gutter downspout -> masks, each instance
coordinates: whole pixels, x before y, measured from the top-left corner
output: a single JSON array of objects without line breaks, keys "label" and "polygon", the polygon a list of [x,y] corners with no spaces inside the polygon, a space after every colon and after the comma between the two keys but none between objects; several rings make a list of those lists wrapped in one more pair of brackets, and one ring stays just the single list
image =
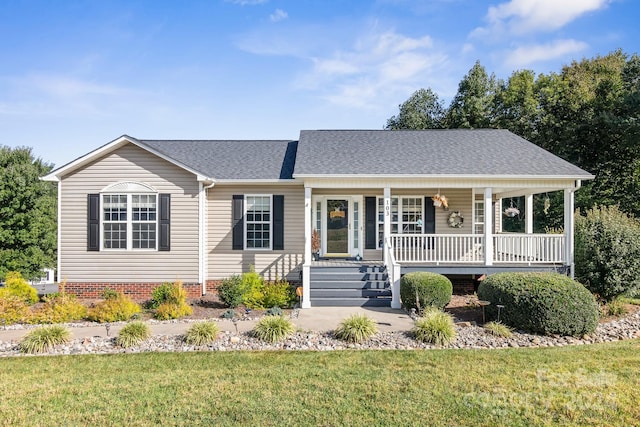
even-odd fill
[{"label": "gutter downspout", "polygon": [[[207,236],[207,227],[208,223],[207,218],[207,208],[206,204],[207,200],[207,190],[211,188],[215,185],[215,181],[211,179],[207,178],[198,181],[199,188],[198,207],[199,216],[198,223],[199,232],[198,233],[198,261],[199,267],[198,280],[202,288],[202,295],[207,294],[207,268],[208,270],[206,254]],[[205,182],[211,182],[211,184],[205,186]]]}]

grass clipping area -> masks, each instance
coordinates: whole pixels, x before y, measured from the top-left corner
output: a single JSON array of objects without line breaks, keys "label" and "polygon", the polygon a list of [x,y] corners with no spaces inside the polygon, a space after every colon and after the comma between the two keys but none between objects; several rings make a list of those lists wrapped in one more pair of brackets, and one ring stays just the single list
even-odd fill
[{"label": "grass clipping area", "polygon": [[539,349],[395,351],[169,353],[5,358],[0,364],[0,419],[4,425],[142,425],[186,424],[227,425],[516,425],[635,425],[640,418],[640,340],[608,344]]}]

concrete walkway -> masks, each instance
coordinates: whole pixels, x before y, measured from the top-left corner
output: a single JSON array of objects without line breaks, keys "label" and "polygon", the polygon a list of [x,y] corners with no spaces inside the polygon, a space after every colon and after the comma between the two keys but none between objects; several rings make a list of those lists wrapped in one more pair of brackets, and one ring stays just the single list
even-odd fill
[{"label": "concrete walkway", "polygon": [[[402,331],[407,331],[412,328],[413,322],[405,311],[381,307],[366,308],[362,307],[317,307],[298,311],[298,316],[291,319],[298,330],[324,332],[334,330],[342,320],[354,314],[363,314],[373,319],[381,332]],[[182,335],[192,325],[194,321],[183,321],[163,322],[147,321],[154,335]],[[93,324],[89,326],[69,327],[75,339],[82,339],[88,337],[107,337],[107,325]],[[247,332],[255,326],[257,320],[239,320],[235,322],[224,319],[216,319],[222,331],[239,332]],[[5,329],[0,325],[0,341],[14,341],[19,340],[33,328],[30,327],[23,329]],[[109,336],[113,337],[117,336],[124,323],[109,325]]]}]

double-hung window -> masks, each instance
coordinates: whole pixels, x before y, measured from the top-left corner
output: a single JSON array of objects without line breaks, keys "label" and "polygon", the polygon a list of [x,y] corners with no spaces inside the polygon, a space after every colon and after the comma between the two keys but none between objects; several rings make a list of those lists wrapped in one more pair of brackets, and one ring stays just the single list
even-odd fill
[{"label": "double-hung window", "polygon": [[[391,226],[391,234],[418,234],[423,233],[423,197],[391,197],[391,210],[390,214]],[[383,247],[384,223],[384,198],[379,196],[377,200],[378,212],[377,228],[378,234],[378,248]]]},{"label": "double-hung window", "polygon": [[157,194],[102,194],[102,240],[104,249],[157,249],[157,231],[158,227],[157,214]]},{"label": "double-hung window", "polygon": [[250,249],[271,249],[272,223],[272,199],[271,195],[245,195],[245,225],[246,229],[245,242],[245,248]]},{"label": "double-hung window", "polygon": [[252,194],[238,194],[232,196],[232,250],[284,250],[284,195]]}]

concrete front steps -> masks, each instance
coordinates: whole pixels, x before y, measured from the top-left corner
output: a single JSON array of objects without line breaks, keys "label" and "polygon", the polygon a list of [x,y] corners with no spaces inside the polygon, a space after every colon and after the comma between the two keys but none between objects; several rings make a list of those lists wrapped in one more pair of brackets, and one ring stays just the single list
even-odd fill
[{"label": "concrete front steps", "polygon": [[369,265],[365,263],[361,265],[327,266],[312,266],[310,276],[310,293],[312,306],[356,306],[379,307],[389,307],[391,302],[391,292],[386,269],[383,265]]}]

